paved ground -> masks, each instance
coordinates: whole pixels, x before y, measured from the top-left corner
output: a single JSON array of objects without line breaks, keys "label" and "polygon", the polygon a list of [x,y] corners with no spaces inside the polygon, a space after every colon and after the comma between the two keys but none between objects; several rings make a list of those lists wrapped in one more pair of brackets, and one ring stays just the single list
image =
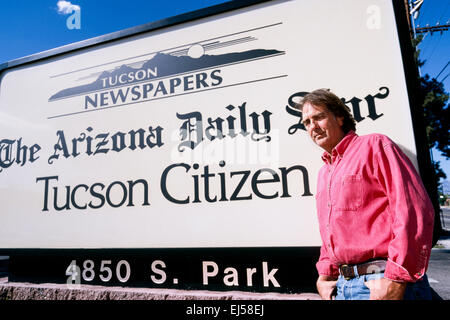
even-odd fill
[{"label": "paved ground", "polygon": [[441,207],[442,211],[441,218],[441,222],[442,226],[446,232],[439,240],[435,247],[432,251],[427,274],[428,274],[430,285],[441,298],[445,300],[450,300],[450,272],[449,274],[450,266],[450,207]]},{"label": "paved ground", "polygon": [[443,299],[446,300],[450,300],[450,276],[449,272],[450,268],[450,250],[442,249],[433,249],[431,254],[428,271],[427,273],[431,288]]}]

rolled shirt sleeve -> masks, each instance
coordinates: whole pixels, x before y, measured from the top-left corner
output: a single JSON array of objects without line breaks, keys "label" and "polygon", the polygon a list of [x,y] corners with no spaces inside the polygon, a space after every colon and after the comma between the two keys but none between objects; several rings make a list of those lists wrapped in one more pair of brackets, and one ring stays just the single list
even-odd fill
[{"label": "rolled shirt sleeve", "polygon": [[380,151],[376,154],[378,167],[378,180],[384,189],[389,202],[389,216],[391,220],[391,239],[388,246],[388,259],[384,277],[396,281],[414,282],[423,277],[426,271],[431,251],[434,216],[434,209],[420,178],[408,157],[393,143],[385,143]]},{"label": "rolled shirt sleeve", "polygon": [[337,265],[334,262],[333,264],[324,245],[322,245],[320,251],[320,256],[318,261],[316,264],[316,268],[318,271],[319,275],[326,275],[334,278],[338,278],[339,274],[339,270]]}]

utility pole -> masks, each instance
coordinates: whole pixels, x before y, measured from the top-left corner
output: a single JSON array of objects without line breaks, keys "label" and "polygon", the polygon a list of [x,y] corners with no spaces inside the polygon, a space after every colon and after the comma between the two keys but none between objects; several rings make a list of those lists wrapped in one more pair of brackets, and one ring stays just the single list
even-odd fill
[{"label": "utility pole", "polygon": [[450,24],[447,23],[443,25],[440,25],[439,22],[434,26],[427,25],[426,27],[417,27],[416,29],[415,20],[417,19],[420,8],[424,2],[424,0],[404,0],[404,3],[407,14],[407,18],[410,34],[412,39],[416,38],[417,34],[422,33],[426,33],[430,32],[432,34],[435,32],[442,32],[446,31],[450,28]]},{"label": "utility pole", "polygon": [[[416,28],[415,21],[418,16],[420,7],[421,7],[425,0],[404,0],[404,3],[407,14],[407,18],[410,34],[411,40],[417,39],[417,34],[426,34],[430,33],[431,35],[435,32],[440,32],[441,34],[446,31],[450,28],[450,24],[447,23],[441,26],[438,21],[435,26],[431,26],[421,27]],[[421,70],[419,66],[418,67],[419,76],[421,77]]]},{"label": "utility pole", "polygon": [[431,32],[432,35],[434,31],[435,32],[439,32],[448,31],[450,24],[446,24],[444,25],[438,25],[430,27],[429,26],[425,27],[417,28],[415,30],[416,34],[419,33],[426,33]]},{"label": "utility pole", "polygon": [[411,36],[414,40],[416,38],[416,34],[415,19],[417,19],[420,7],[421,7],[424,2],[424,0],[414,0],[416,1],[410,0],[404,0],[405,5],[406,9],[409,28]]},{"label": "utility pole", "polygon": [[410,35],[412,38],[411,29],[412,31],[411,25],[410,12],[409,14],[410,10],[409,2],[408,0],[404,0],[405,9],[408,25],[408,30],[410,31]]}]

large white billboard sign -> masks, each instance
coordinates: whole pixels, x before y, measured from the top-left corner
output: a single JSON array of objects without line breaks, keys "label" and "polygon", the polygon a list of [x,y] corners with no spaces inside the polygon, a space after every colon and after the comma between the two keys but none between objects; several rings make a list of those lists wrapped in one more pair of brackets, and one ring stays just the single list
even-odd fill
[{"label": "large white billboard sign", "polygon": [[301,114],[292,108],[304,93],[319,88],[329,88],[345,100],[358,122],[357,134],[377,132],[389,135],[415,160],[415,144],[403,66],[392,3],[386,0],[300,1],[268,2],[88,47],[5,70],[1,75],[0,104],[0,248],[116,248],[283,247],[320,246],[314,195],[322,151],[312,143],[299,123]]}]

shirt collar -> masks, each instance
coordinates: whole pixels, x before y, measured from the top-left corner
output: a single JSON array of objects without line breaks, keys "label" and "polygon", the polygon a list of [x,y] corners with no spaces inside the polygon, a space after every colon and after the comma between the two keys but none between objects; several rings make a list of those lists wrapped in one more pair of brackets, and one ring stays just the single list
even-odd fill
[{"label": "shirt collar", "polygon": [[322,160],[327,164],[331,164],[336,158],[338,155],[341,159],[342,158],[345,151],[350,144],[358,135],[352,130],[350,130],[344,137],[333,149],[331,155],[327,152],[325,151],[322,155]]}]

